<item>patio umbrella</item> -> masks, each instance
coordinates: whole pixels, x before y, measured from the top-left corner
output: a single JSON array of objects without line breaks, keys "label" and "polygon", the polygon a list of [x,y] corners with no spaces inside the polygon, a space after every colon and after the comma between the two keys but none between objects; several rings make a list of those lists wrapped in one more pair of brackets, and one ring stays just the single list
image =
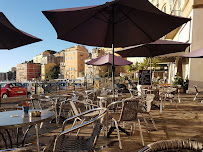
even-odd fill
[{"label": "patio umbrella", "polygon": [[186,43],[174,41],[164,40],[158,40],[156,41],[151,43],[139,45],[127,47],[120,50],[115,53],[117,53],[123,57],[153,57],[166,54],[180,52],[184,52],[186,48],[190,45],[190,43]]},{"label": "patio umbrella", "polygon": [[[91,60],[87,62],[86,63],[86,64],[91,65],[101,66],[106,65],[112,65],[113,63],[113,59],[112,61],[113,57],[112,58],[113,54],[107,53],[109,54],[106,54],[97,58]],[[123,57],[117,56],[114,55],[114,65],[116,66],[129,65],[133,63],[127,60],[122,58]]]},{"label": "patio umbrella", "polygon": [[[169,15],[164,13],[151,4],[148,0],[114,0],[116,1],[106,3],[102,5],[91,6],[74,8],[61,9],[57,10],[43,11],[43,13],[51,23],[55,29],[57,33],[59,39],[65,40],[86,45],[108,47],[113,47],[113,55],[114,53],[114,47],[123,47],[146,43],[154,41],[165,35],[171,31],[185,23],[191,19]],[[113,57],[112,74],[113,82],[114,84],[114,55]]]},{"label": "patio umbrella", "polygon": [[41,39],[40,39],[22,31],[13,26],[10,22],[2,12],[0,12],[0,49],[11,49],[25,45],[36,42],[41,41]]},{"label": "patio umbrella", "polygon": [[[187,43],[180,42],[174,41],[162,40],[158,40],[156,41],[151,43],[140,45],[127,47],[123,49],[116,52],[117,53],[123,57],[150,57],[150,67],[151,65],[151,57],[167,54],[172,53],[178,52],[182,52],[191,44]],[[151,75],[151,67],[150,69],[150,77]]]},{"label": "patio umbrella", "polygon": [[193,51],[185,55],[183,55],[183,57],[196,58],[203,58],[203,49],[198,49],[200,50]]},{"label": "patio umbrella", "polygon": [[[91,65],[98,66],[102,66],[107,65],[108,67],[108,77],[109,75],[109,66],[113,64],[113,54],[107,53],[109,54],[106,54],[102,56],[98,57],[87,62],[86,63],[86,64]],[[127,60],[122,58],[123,57],[117,56],[114,55],[114,65],[116,66],[129,65],[133,63]]]}]

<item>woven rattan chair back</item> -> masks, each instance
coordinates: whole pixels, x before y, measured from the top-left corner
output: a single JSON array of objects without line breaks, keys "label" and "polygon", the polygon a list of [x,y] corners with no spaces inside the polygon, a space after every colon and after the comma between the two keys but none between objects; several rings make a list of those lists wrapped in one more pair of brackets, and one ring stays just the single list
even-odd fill
[{"label": "woven rattan chair back", "polygon": [[134,99],[134,98],[132,99],[126,99],[124,102],[124,103],[121,115],[120,116],[120,120],[118,121],[128,121],[137,120],[137,114],[139,99]]},{"label": "woven rattan chair back", "polygon": [[138,152],[201,152],[203,149],[202,143],[194,141],[184,140],[167,140],[163,141],[160,141],[153,143],[150,144],[145,147],[141,150]]}]

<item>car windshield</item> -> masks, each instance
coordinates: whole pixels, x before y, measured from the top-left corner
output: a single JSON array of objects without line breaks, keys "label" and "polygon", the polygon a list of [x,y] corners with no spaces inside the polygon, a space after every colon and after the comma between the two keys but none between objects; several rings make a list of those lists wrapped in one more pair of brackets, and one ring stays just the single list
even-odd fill
[{"label": "car windshield", "polygon": [[1,87],[5,87],[7,84],[8,83],[0,83]]}]

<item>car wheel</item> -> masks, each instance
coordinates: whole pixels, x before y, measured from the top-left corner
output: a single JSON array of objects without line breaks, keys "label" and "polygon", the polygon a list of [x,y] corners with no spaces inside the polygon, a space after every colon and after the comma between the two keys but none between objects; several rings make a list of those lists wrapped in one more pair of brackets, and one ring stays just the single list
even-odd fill
[{"label": "car wheel", "polygon": [[8,96],[8,95],[4,93],[2,96],[2,98],[7,98]]}]

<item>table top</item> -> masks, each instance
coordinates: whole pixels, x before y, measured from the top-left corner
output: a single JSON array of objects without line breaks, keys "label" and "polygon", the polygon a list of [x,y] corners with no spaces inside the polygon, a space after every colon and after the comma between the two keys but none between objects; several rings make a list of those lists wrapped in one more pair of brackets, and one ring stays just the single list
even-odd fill
[{"label": "table top", "polygon": [[86,94],[87,93],[95,92],[95,90],[85,90]]},{"label": "table top", "polygon": [[[25,114],[23,110],[16,110],[14,111],[10,111],[0,112],[0,129],[5,129],[19,127],[30,125],[32,125],[43,122],[48,119],[55,115],[53,111],[43,110],[29,110],[29,113],[27,114]],[[31,111],[41,111],[41,116],[39,117],[31,117],[30,114]]]},{"label": "table top", "polygon": [[110,99],[119,98],[119,96],[117,95],[104,95],[102,96],[97,96],[98,99]]}]

